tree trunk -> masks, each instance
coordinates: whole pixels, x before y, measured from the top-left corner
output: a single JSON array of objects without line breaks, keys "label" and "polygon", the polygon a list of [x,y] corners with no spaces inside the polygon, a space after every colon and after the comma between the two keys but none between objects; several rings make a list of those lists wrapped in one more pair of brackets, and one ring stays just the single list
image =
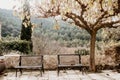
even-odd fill
[{"label": "tree trunk", "polygon": [[0,41],[1,39],[1,22],[0,24]]},{"label": "tree trunk", "polygon": [[96,68],[95,70],[95,48],[96,36],[96,31],[92,31],[91,34],[90,49],[90,70],[93,72],[95,72]]}]

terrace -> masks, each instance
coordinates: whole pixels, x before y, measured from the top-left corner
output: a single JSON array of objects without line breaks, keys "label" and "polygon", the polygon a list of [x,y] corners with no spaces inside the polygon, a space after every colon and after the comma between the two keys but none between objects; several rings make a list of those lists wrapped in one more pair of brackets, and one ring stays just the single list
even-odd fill
[{"label": "terrace", "polygon": [[0,76],[0,80],[120,80],[120,73],[114,72],[116,71],[109,70],[105,70],[100,73],[87,73],[81,74],[83,73],[78,70],[62,70],[61,69],[60,74],[58,77],[57,72],[56,69],[54,72],[54,70],[52,71],[46,70],[44,74],[43,74],[41,78],[40,73],[39,71],[23,71],[23,73],[21,76],[19,72],[17,77],[15,76],[15,72],[14,70],[12,71],[8,71],[4,74]]}]

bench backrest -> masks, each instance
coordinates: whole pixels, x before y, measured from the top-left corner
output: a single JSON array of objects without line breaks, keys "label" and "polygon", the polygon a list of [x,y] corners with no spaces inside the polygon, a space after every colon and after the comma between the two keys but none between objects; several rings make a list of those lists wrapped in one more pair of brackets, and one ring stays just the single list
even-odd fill
[{"label": "bench backrest", "polygon": [[35,55],[33,56],[20,56],[19,61],[19,66],[37,66],[42,65],[43,67],[43,56],[41,55]]},{"label": "bench backrest", "polygon": [[63,65],[65,64],[68,65],[81,64],[81,55],[79,54],[58,54],[58,58],[57,56],[58,60],[58,65],[60,64],[64,64]]}]

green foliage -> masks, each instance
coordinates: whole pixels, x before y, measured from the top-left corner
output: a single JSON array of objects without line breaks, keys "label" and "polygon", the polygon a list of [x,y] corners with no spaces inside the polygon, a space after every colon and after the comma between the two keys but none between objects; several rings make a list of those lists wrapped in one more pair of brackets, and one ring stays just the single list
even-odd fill
[{"label": "green foliage", "polygon": [[21,20],[17,17],[13,16],[12,11],[10,10],[0,9],[0,22],[2,22],[2,35],[3,37],[10,36],[15,36],[15,37],[19,35],[20,35],[20,31],[21,27],[20,28],[21,22]]},{"label": "green foliage", "polygon": [[20,15],[24,14],[22,15],[24,15],[23,18],[22,23],[21,36],[20,35],[21,40],[32,41],[31,39],[32,33],[32,28],[33,26],[30,19],[31,19],[30,10],[30,5],[28,0],[24,1],[24,2],[22,7],[23,11]]},{"label": "green foliage", "polygon": [[89,51],[85,49],[78,49],[77,51],[76,49],[74,53],[77,54],[85,55],[89,55]]},{"label": "green foliage", "polygon": [[7,36],[6,37],[2,37],[2,41],[6,42],[11,41],[15,41],[19,40],[19,37]]},{"label": "green foliage", "polygon": [[[31,21],[29,25],[28,24],[26,28],[25,25],[22,24],[21,35],[21,40],[24,40],[31,41],[32,31],[32,26]],[[26,20],[26,17],[23,21],[23,24]]]},{"label": "green foliage", "polygon": [[[34,34],[42,35],[43,36],[49,38],[53,40],[55,40],[61,43],[61,45],[69,47],[74,47],[88,45],[89,43],[90,36],[87,32],[87,31],[84,30],[69,24],[66,22],[62,21],[58,21],[58,23],[60,27],[60,29],[59,30],[55,30],[54,27],[55,23],[56,23],[54,19],[52,18],[42,18],[38,19],[38,18],[31,17],[31,23],[33,23],[37,24],[37,27],[34,28]],[[1,15],[0,15],[0,19],[2,22],[2,35],[3,37],[10,36],[18,37],[20,35],[21,25],[21,20],[18,18],[12,15],[12,11],[11,11],[0,9],[0,14],[3,14]],[[101,35],[101,31],[99,31],[97,35],[97,41],[101,41],[102,40]],[[42,27],[41,25],[42,22]]]},{"label": "green foliage", "polygon": [[[80,29],[79,27],[76,26],[73,26],[73,25],[67,23],[67,22],[64,22],[64,21],[58,21],[60,28],[59,30],[56,30],[54,29],[55,20],[53,18],[42,19],[42,18],[41,19],[33,19],[34,22],[36,22],[36,24],[38,24],[38,26],[34,29],[34,34],[38,34],[48,38],[47,37],[53,40],[55,40],[61,43],[62,46],[66,46],[66,47],[77,47],[77,46],[84,46],[84,45],[88,45],[89,44],[89,40],[90,40],[90,35],[87,33],[88,32],[82,29]],[[98,32],[97,37],[96,37],[97,41],[101,41],[103,39],[101,38],[101,34],[100,34],[101,33],[101,30]],[[40,23],[42,23],[42,26],[41,25],[39,25]],[[39,24],[38,24],[38,20],[39,20]],[[48,25],[49,24],[49,25]]]},{"label": "green foliage", "polygon": [[31,53],[30,47],[31,43],[27,41],[21,40],[16,40],[14,41],[1,41],[0,44],[0,53],[6,52],[12,50],[20,51],[21,52],[25,54],[27,54]]}]

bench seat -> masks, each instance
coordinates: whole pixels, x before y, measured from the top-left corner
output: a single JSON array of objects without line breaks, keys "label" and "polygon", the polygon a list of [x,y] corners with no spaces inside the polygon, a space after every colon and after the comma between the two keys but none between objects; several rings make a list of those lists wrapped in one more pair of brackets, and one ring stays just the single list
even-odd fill
[{"label": "bench seat", "polygon": [[72,65],[67,65],[59,64],[58,67],[78,67],[82,66],[82,64],[78,64]]},{"label": "bench seat", "polygon": [[27,69],[32,69],[36,68],[37,69],[42,68],[42,66],[15,66],[15,68],[21,69],[19,68],[24,69],[24,68]]},{"label": "bench seat", "polygon": [[[32,55],[34,56],[30,55],[32,56],[20,56],[19,61],[19,65],[14,67],[16,70],[16,78],[17,76],[17,72],[19,68],[19,70],[22,75],[22,69],[39,69],[40,71],[41,76],[42,76],[42,72],[44,72],[43,61],[43,55]],[[33,58],[41,58],[37,60],[41,63],[36,65],[38,66],[34,65],[29,65],[25,64],[27,65],[23,65],[21,64],[25,62],[21,60],[24,59],[25,59],[25,58],[33,60]]]}]

